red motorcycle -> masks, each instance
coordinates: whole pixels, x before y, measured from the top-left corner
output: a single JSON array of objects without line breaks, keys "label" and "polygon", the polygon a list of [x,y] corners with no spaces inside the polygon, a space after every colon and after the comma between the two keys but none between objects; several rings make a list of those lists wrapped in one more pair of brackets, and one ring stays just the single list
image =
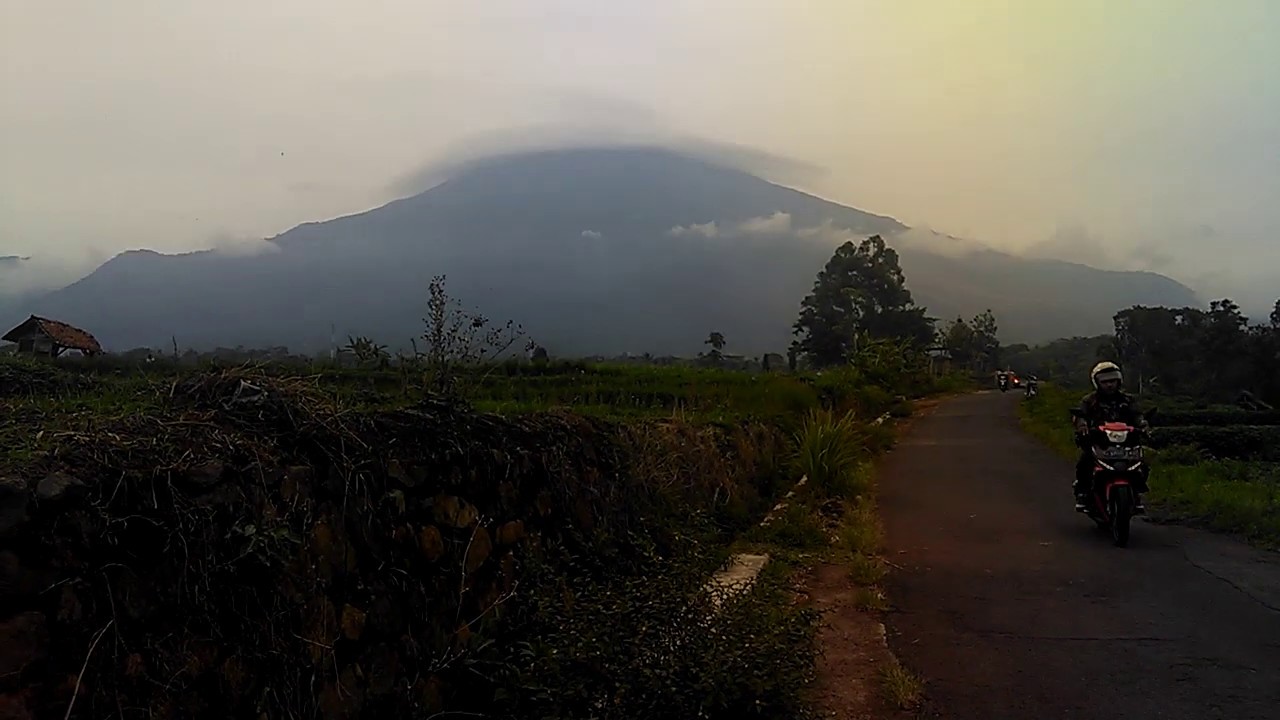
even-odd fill
[{"label": "red motorcycle", "polygon": [[[1146,470],[1143,448],[1144,432],[1126,423],[1109,422],[1089,428],[1085,440],[1094,460],[1090,497],[1081,510],[1101,527],[1110,531],[1116,546],[1123,547],[1127,545],[1130,534],[1130,521],[1135,514],[1142,514],[1138,489],[1144,487]],[[1072,420],[1081,420],[1078,409],[1071,409]]]}]

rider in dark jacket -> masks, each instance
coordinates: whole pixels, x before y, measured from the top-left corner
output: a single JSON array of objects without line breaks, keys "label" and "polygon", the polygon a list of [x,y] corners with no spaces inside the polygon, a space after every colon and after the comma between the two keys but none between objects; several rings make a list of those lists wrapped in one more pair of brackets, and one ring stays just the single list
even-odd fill
[{"label": "rider in dark jacket", "polygon": [[[1124,422],[1145,432],[1149,431],[1150,426],[1133,397],[1122,391],[1122,373],[1118,366],[1110,362],[1103,362],[1095,366],[1091,372],[1091,378],[1095,391],[1083,398],[1079,410],[1080,417],[1076,421],[1076,439],[1081,451],[1076,468],[1076,477],[1073,486],[1077,508],[1081,510],[1088,498],[1089,489],[1088,484],[1092,474],[1094,461],[1087,443],[1087,435],[1090,428],[1106,422]],[[1144,465],[1139,487],[1134,488],[1140,493],[1147,491],[1147,470]]]}]

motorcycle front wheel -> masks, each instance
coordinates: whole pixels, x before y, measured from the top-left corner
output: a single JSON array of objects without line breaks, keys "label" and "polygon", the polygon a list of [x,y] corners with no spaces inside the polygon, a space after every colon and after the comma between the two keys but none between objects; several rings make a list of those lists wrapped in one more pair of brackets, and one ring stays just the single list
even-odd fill
[{"label": "motorcycle front wheel", "polygon": [[1112,489],[1109,505],[1109,514],[1111,518],[1111,528],[1114,544],[1118,547],[1127,547],[1130,535],[1130,527],[1133,511],[1135,505],[1131,488],[1125,484]]}]

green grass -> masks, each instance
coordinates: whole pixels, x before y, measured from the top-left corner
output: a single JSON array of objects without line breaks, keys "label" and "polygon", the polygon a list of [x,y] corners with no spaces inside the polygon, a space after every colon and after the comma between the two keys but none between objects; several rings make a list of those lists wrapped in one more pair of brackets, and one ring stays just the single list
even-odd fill
[{"label": "green grass", "polygon": [[1020,423],[1024,429],[1064,457],[1074,458],[1077,452],[1072,434],[1069,410],[1079,402],[1080,396],[1058,386],[1042,383],[1037,398],[1025,400],[1019,406]]},{"label": "green grass", "polygon": [[747,534],[747,540],[758,544],[792,550],[814,550],[824,548],[828,543],[828,538],[819,519],[812,508],[801,502],[792,502],[774,517],[769,524],[756,527]]},{"label": "green grass", "polygon": [[[1231,460],[1201,460],[1194,448],[1175,446],[1151,452],[1152,473],[1147,501],[1156,514],[1223,532],[1239,533],[1252,542],[1265,546],[1280,547],[1280,463]],[[1079,395],[1045,384],[1036,400],[1021,403],[1020,411],[1022,427],[1065,457],[1075,458],[1077,452],[1070,427],[1069,408],[1079,401]]]},{"label": "green grass", "polygon": [[865,499],[847,508],[837,532],[837,541],[840,549],[854,556],[862,555],[873,556],[879,552],[882,546],[883,536],[876,508],[869,500]]},{"label": "green grass", "polygon": [[490,375],[474,385],[470,396],[480,407],[506,412],[571,406],[577,411],[584,407],[607,408],[616,415],[669,415],[674,413],[714,418],[730,413],[764,417],[801,414],[818,404],[818,394],[804,377],[778,373],[765,374],[683,367],[640,367],[600,365],[556,375],[523,376]]},{"label": "green grass", "polygon": [[1153,471],[1151,502],[1156,503],[1173,519],[1180,519],[1224,531],[1238,533],[1261,545],[1280,547],[1280,463],[1256,463],[1233,461],[1200,462],[1193,465],[1155,464]]},{"label": "green grass", "polygon": [[876,555],[859,552],[853,554],[849,564],[849,576],[854,583],[861,586],[874,586],[882,582],[886,574],[886,566],[883,560]]},{"label": "green grass", "polygon": [[881,670],[882,689],[890,703],[903,710],[910,710],[919,704],[923,695],[923,682],[894,659]]}]

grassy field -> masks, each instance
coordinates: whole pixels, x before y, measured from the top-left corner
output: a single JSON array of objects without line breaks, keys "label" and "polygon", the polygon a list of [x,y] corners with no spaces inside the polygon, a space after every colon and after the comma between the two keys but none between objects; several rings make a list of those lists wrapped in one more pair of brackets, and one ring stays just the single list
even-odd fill
[{"label": "grassy field", "polygon": [[[1271,460],[1271,445],[1251,442],[1256,434],[1273,432],[1274,426],[1186,426],[1162,428],[1159,424],[1163,419],[1158,416],[1153,440],[1151,490],[1147,500],[1159,515],[1225,532],[1239,533],[1255,543],[1273,547],[1280,546],[1280,463]],[[1072,440],[1068,410],[1079,402],[1080,394],[1045,385],[1035,400],[1023,403],[1020,410],[1022,423],[1026,430],[1066,457],[1075,457],[1077,451]],[[1233,437],[1247,438],[1250,442],[1226,442]],[[1240,452],[1244,457],[1228,457],[1226,452]],[[1195,420],[1195,416],[1173,418],[1178,421]]]},{"label": "grassy field", "polygon": [[[815,614],[793,594],[796,574],[821,557],[846,561],[869,609],[882,605],[879,531],[867,461],[892,442],[891,424],[874,425],[874,418],[910,414],[910,399],[964,384],[848,368],[818,375],[756,374],[712,369],[563,364],[497,366],[464,374],[462,404],[428,394],[423,376],[403,368],[359,370],[298,366],[142,366],[111,362],[46,363],[0,358],[0,491],[25,486],[38,497],[16,515],[24,528],[12,550],[24,566],[58,578],[65,567],[89,568],[64,583],[60,603],[85,608],[77,615],[48,615],[59,648],[84,648],[109,621],[114,639],[88,670],[96,682],[84,712],[108,714],[117,695],[142,708],[205,707],[230,671],[238,680],[224,702],[237,709],[265,701],[279,715],[405,716],[408,701],[432,714],[537,717],[667,717],[672,709],[704,718],[807,717],[804,693],[813,672]],[[702,584],[727,557],[746,547],[776,558],[750,594],[709,616]],[[66,705],[61,679],[84,663],[83,654],[57,652],[22,680],[40,707]],[[386,644],[404,632],[379,618],[416,617],[413,644]],[[761,522],[801,476],[811,478],[770,524]],[[44,612],[45,598],[15,597],[12,608]],[[635,637],[650,637],[645,654],[630,653]],[[127,646],[147,649],[138,658],[114,655]],[[246,627],[266,639],[245,645]],[[367,676],[369,662],[390,668]],[[185,667],[181,682],[161,682]]]}]

